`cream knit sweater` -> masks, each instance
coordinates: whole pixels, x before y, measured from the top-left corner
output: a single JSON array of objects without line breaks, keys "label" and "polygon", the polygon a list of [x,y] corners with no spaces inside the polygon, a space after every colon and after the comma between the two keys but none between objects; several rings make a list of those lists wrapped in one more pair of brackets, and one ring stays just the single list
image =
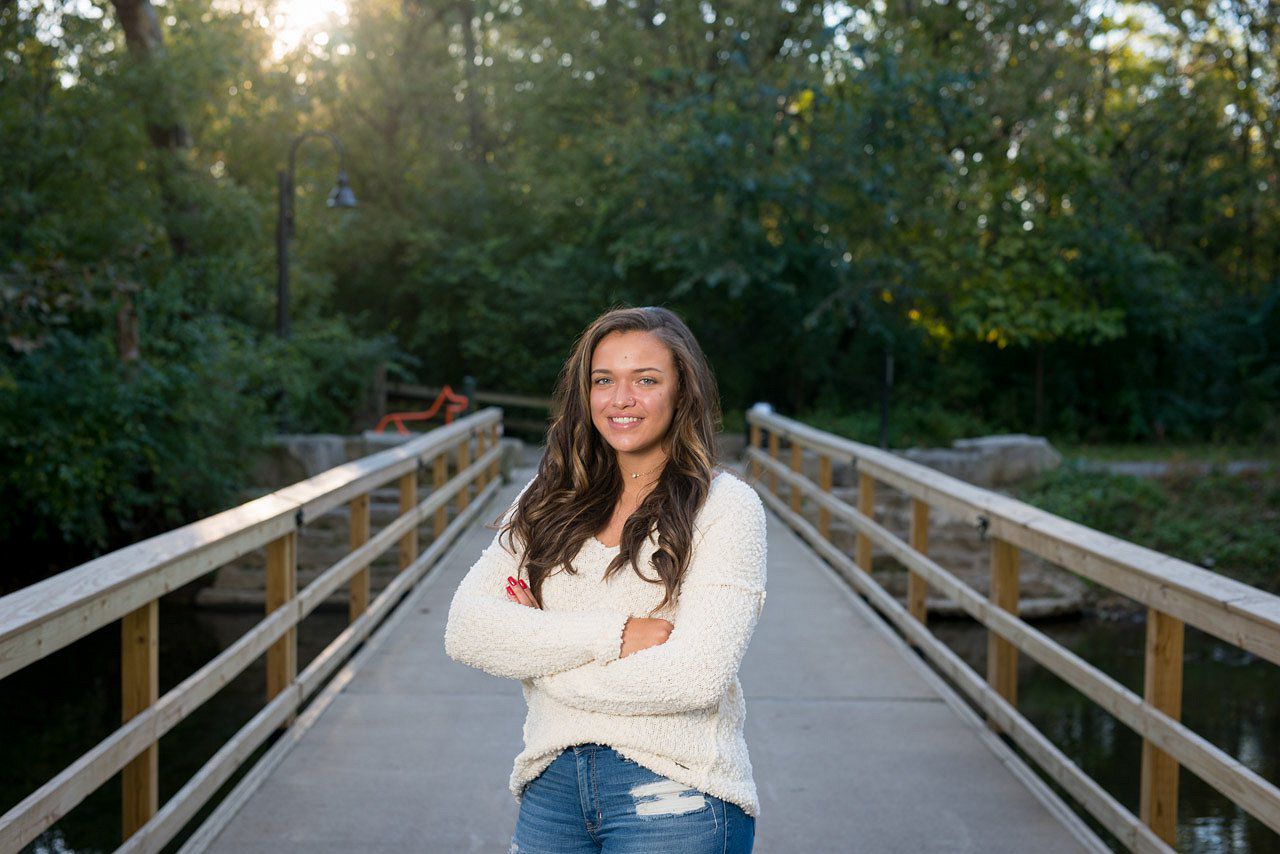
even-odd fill
[{"label": "cream knit sweater", "polygon": [[[518,804],[526,784],[537,777],[565,747],[592,742],[610,745],[622,756],[671,779],[736,804],[753,817],[759,815],[759,801],[744,736],[745,703],[737,672],[764,604],[766,578],[766,520],[762,502],[751,486],[725,471],[713,478],[706,501],[696,517],[691,558],[677,602],[651,614],[674,623],[667,642],[620,658],[622,632],[629,615],[646,616],[662,599],[663,585],[640,580],[629,563],[605,583],[602,574],[618,550],[589,537],[573,561],[576,574],[555,571],[543,581],[543,610],[523,605],[506,598],[507,576],[529,578],[497,536],[467,573],[452,599],[445,634],[445,652],[453,659],[497,676],[521,680],[528,711],[523,731],[525,748],[516,758],[509,785]],[[648,577],[656,578],[648,562],[656,544],[654,534],[643,544],[639,565]]]}]

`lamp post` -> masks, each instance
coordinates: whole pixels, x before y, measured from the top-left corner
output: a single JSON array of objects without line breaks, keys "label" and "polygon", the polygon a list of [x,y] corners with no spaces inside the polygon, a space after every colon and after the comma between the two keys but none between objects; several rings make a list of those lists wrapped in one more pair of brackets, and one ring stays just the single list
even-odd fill
[{"label": "lamp post", "polygon": [[345,152],[341,143],[333,133],[320,131],[308,131],[296,137],[292,142],[289,153],[287,170],[278,171],[278,192],[279,197],[277,227],[278,278],[277,285],[277,332],[280,338],[289,338],[288,284],[289,270],[288,243],[294,232],[294,180],[296,153],[299,146],[304,140],[313,137],[321,137],[330,141],[339,154],[339,170],[335,186],[327,200],[328,207],[353,208],[357,207],[357,200],[349,185],[345,168]]}]

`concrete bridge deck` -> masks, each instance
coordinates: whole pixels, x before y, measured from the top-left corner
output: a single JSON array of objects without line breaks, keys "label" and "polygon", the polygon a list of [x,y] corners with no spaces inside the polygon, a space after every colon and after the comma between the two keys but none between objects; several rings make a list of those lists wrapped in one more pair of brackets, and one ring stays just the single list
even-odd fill
[{"label": "concrete bridge deck", "polygon": [[[1069,852],[1106,849],[1049,791],[786,525],[769,514],[769,597],[740,674],[747,700],[746,733],[762,804],[756,830],[756,852],[774,852]],[[262,780],[253,793],[230,797],[184,851],[203,848],[221,854],[309,852],[506,852],[518,809],[506,786],[513,759],[520,750],[524,706],[519,683],[489,676],[449,660],[443,650],[443,633],[451,594],[493,534],[478,524],[468,531],[299,719],[250,776]],[[488,521],[511,501],[533,470],[519,470],[480,517]]]}]

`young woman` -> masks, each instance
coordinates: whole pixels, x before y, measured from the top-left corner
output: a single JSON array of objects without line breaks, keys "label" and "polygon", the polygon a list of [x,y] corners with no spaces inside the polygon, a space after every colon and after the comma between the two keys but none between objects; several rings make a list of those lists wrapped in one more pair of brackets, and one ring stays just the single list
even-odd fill
[{"label": "young woman", "polygon": [[717,384],[691,331],[673,312],[660,307],[615,309],[596,319],[579,338],[559,378],[545,455],[535,475],[498,523],[498,534],[461,582],[451,604],[444,640],[448,656],[494,675],[521,680],[528,711],[524,729],[525,749],[517,756],[509,785],[520,807],[510,851],[523,854],[751,852],[759,803],[743,731],[745,704],[737,672],[765,600],[766,526],[762,502],[749,484],[715,467],[715,436],[720,420]]}]

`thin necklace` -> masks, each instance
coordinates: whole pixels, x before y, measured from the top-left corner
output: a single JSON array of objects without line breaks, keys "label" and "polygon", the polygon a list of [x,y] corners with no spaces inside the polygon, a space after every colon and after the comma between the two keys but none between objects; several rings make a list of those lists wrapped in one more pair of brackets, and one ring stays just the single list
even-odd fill
[{"label": "thin necklace", "polygon": [[646,472],[634,473],[629,473],[630,478],[633,479],[650,474],[662,467],[668,461],[664,460],[663,462]]}]

